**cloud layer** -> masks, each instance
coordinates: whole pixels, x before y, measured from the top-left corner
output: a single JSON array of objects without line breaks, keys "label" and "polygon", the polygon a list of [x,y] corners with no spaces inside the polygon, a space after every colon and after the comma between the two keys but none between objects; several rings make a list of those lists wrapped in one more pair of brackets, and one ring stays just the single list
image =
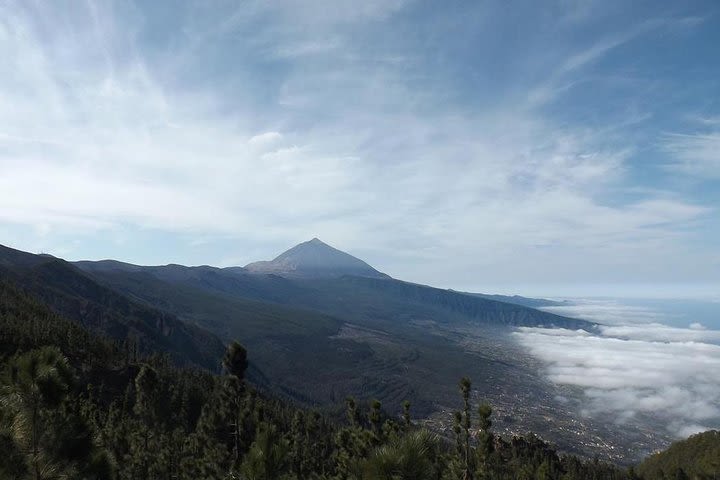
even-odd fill
[{"label": "cloud layer", "polygon": [[[597,415],[622,423],[631,419],[663,425],[677,437],[685,437],[696,432],[720,427],[720,331],[707,329],[696,323],[687,328],[672,327],[655,322],[648,323],[647,313],[638,317],[638,308],[629,309],[625,325],[619,324],[621,305],[616,304],[606,317],[612,325],[600,327],[596,333],[558,329],[522,328],[514,335],[533,354],[545,362],[547,375],[554,383],[576,386],[582,389],[586,398],[586,414]],[[596,305],[594,315],[584,317],[603,321]]]}]

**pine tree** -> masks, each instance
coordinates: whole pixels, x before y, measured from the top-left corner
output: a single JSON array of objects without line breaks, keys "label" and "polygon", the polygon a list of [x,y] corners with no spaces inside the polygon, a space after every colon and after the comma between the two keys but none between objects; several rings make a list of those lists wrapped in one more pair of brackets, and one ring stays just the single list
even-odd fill
[{"label": "pine tree", "polygon": [[242,465],[240,470],[247,480],[277,480],[287,470],[288,464],[288,453],[289,449],[288,442],[279,435],[276,429],[272,426],[267,424],[262,424],[259,429],[255,439]]},{"label": "pine tree", "polygon": [[410,428],[412,426],[410,414],[411,403],[407,400],[406,400],[402,402],[403,411],[403,415],[402,413],[404,425],[406,430]]},{"label": "pine tree", "polygon": [[438,438],[433,434],[425,430],[416,430],[377,448],[370,457],[364,463],[361,477],[374,480],[394,480],[399,479],[430,480],[438,478],[439,471],[438,464]]},{"label": "pine tree", "polygon": [[490,419],[492,412],[490,405],[486,403],[483,403],[478,406],[478,429],[479,427],[477,442],[478,472],[478,479],[489,478],[488,463],[493,450],[493,436],[490,430],[492,423]]},{"label": "pine tree", "polygon": [[158,412],[159,388],[159,380],[157,372],[155,369],[146,364],[140,370],[135,380],[135,391],[136,395],[134,407],[135,414],[144,422],[141,428],[142,446],[136,445],[133,450],[139,453],[139,461],[137,465],[143,475],[149,475],[149,471],[152,463],[157,460],[157,456],[151,454],[150,444],[151,436],[156,431]]},{"label": "pine tree", "polygon": [[14,359],[9,365],[3,377],[0,393],[0,404],[12,415],[11,430],[15,440],[22,450],[28,452],[27,460],[34,479],[39,480],[48,469],[53,469],[52,460],[42,447],[42,436],[47,430],[45,423],[47,419],[44,411],[58,407],[68,393],[72,378],[72,373],[67,360],[56,347],[44,347],[24,354]]},{"label": "pine tree", "polygon": [[66,357],[55,347],[43,347],[23,354],[10,361],[0,383],[0,443],[3,447],[0,462],[0,473],[7,474],[4,478],[21,478],[23,473],[28,473],[33,480],[48,478],[109,479],[113,476],[114,469],[108,454],[96,445],[93,421],[97,415],[95,404],[90,403],[92,396],[75,402],[67,400],[74,380],[74,374]]},{"label": "pine tree", "polygon": [[346,409],[346,413],[350,426],[360,426],[360,421],[357,405],[355,400],[351,395],[345,399]]},{"label": "pine tree", "polygon": [[375,399],[370,402],[370,411],[368,417],[368,419],[372,428],[373,432],[376,436],[379,436],[381,432],[380,427],[382,420],[382,405],[380,401]]},{"label": "pine tree", "polygon": [[223,361],[223,365],[230,377],[229,382],[234,393],[233,414],[233,438],[234,440],[233,453],[235,463],[239,462],[240,452],[241,422],[241,415],[242,397],[244,393],[244,378],[246,370],[248,366],[247,352],[245,348],[235,340],[227,348]]},{"label": "pine tree", "polygon": [[143,365],[135,380],[135,391],[136,395],[134,407],[135,412],[151,430],[156,424],[158,414],[159,388],[160,382],[157,371],[152,367],[148,365]]},{"label": "pine tree", "polygon": [[234,340],[228,347],[223,358],[223,365],[228,374],[235,377],[242,382],[244,378],[248,365],[247,351],[241,344]]},{"label": "pine tree", "polygon": [[463,454],[464,470],[462,476],[463,480],[472,480],[471,451],[470,443],[471,435],[470,431],[471,427],[470,406],[471,380],[467,377],[463,377],[460,382],[459,386],[463,399],[463,418],[462,422],[463,434]]}]

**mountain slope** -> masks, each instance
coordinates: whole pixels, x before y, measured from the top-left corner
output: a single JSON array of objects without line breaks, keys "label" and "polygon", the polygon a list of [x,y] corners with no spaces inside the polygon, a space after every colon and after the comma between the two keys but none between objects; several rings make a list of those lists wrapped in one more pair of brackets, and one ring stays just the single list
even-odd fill
[{"label": "mountain slope", "polygon": [[112,271],[92,274],[98,281],[136,300],[174,314],[191,322],[203,325],[224,338],[236,338],[246,342],[260,337],[278,334],[324,336],[335,334],[340,328],[341,321],[319,312],[299,309],[277,303],[260,301],[232,294],[236,289],[232,278],[227,279],[227,284],[221,283],[222,271],[209,271],[199,274],[191,267],[183,267],[188,270],[184,275],[173,274],[170,280],[163,270],[153,268],[148,270],[128,272]]},{"label": "mountain slope", "polygon": [[[0,452],[0,478],[26,478],[36,463],[27,438],[35,438],[45,466],[49,465],[64,478],[226,478],[234,463],[234,443],[227,427],[237,421],[233,405],[237,392],[227,378],[194,369],[178,369],[159,358],[134,358],[105,338],[93,335],[74,321],[67,320],[0,280],[0,364],[3,370],[0,381],[3,393],[24,391],[30,367],[55,365],[55,371],[66,373],[52,378],[60,388],[39,390],[40,399],[64,398],[63,402],[41,401],[31,421],[14,401],[0,403]],[[251,364],[242,399],[243,408],[238,425],[243,448],[238,452],[245,466],[255,455],[266,431],[278,432],[268,440],[281,443],[288,437],[296,447],[280,455],[283,478],[347,478],[348,465],[376,464],[373,444],[396,456],[405,452],[396,448],[406,429],[395,419],[380,411],[381,432],[368,421],[368,404],[358,403],[358,425],[350,427],[342,420],[346,415],[321,415],[317,410],[307,411],[264,391],[253,378]],[[559,455],[554,448],[532,436],[493,440],[492,472],[482,472],[493,478],[530,478],[528,472],[555,471],[552,479],[626,480],[623,470],[597,462]],[[427,438],[429,447],[411,456],[425,470],[448,471],[460,460],[459,454],[412,426],[407,438]],[[138,384],[145,395],[134,401]],[[410,472],[402,478],[418,478]],[[379,478],[372,470],[368,478]],[[26,425],[38,426],[28,432]],[[444,412],[449,421],[452,413]],[[5,396],[14,399],[18,394]]]},{"label": "mountain slope", "polygon": [[215,370],[224,349],[223,344],[218,338],[202,328],[181,321],[174,315],[141,304],[97,282],[68,262],[49,256],[35,255],[0,246],[0,277],[19,287],[27,293],[51,307],[56,313],[75,321],[94,331],[119,341],[127,340],[137,345],[141,352],[166,352],[178,363],[189,363]]},{"label": "mountain slope", "polygon": [[565,301],[559,301],[542,298],[537,298],[525,297],[517,295],[484,294],[467,292],[457,292],[467,295],[475,296],[491,300],[495,300],[503,302],[534,308],[538,308],[556,306],[565,306],[569,304]]},{"label": "mountain slope", "polygon": [[[382,277],[348,275],[302,276],[253,273],[243,268],[186,267],[179,265],[144,267],[110,261],[76,263],[92,281],[134,303],[211,331],[225,340],[237,339],[248,346],[250,357],[277,391],[310,406],[339,405],[349,394],[360,399],[379,398],[390,412],[398,412],[402,401],[409,398],[417,415],[432,418],[433,414],[457,407],[457,378],[467,375],[477,380],[477,395],[497,405],[502,414],[496,424],[507,436],[529,430],[541,432],[564,449],[577,448],[577,435],[591,434],[607,440],[617,438],[611,428],[578,417],[557,399],[571,392],[560,392],[538,375],[539,365],[512,339],[513,326],[553,326],[592,329],[595,325],[517,305]],[[549,430],[544,419],[550,418],[558,422]]]},{"label": "mountain slope", "polygon": [[[100,267],[94,269],[93,277],[104,284],[136,300],[172,313],[184,320],[199,324],[227,340],[236,339],[248,348],[251,361],[256,363],[272,384],[280,386],[280,392],[303,403],[312,405],[342,402],[348,395],[363,396],[375,393],[395,406],[407,397],[414,398],[407,380],[400,379],[393,388],[394,393],[382,392],[367,385],[375,371],[375,383],[385,375],[376,368],[385,361],[384,356],[375,352],[367,345],[339,335],[345,325],[344,321],[317,311],[268,301],[264,302],[237,296],[238,290],[272,298],[286,294],[290,297],[308,295],[308,290],[280,277],[259,275],[243,275],[218,269],[170,266],[166,267],[147,267],[140,271],[130,271],[126,268],[103,271]],[[93,270],[92,266],[85,264],[84,269]],[[316,366],[311,373],[308,368],[311,364]]]},{"label": "mountain slope", "polygon": [[[523,368],[513,366],[513,345],[508,335],[514,326],[561,326],[567,328],[593,328],[591,323],[512,304],[386,278],[347,275],[321,278],[291,277],[253,273],[244,268],[185,267],[178,265],[143,267],[104,261],[100,262],[78,262],[78,266],[106,285],[136,300],[172,313],[184,320],[199,324],[227,340],[237,339],[246,344],[260,367],[273,382],[285,385],[304,401],[324,403],[342,401],[347,395],[378,397],[392,408],[397,408],[403,399],[411,398],[418,412],[431,413],[436,407],[431,402],[455,397],[455,384],[447,381],[467,373],[478,378],[498,377],[508,391],[532,390],[540,392],[544,388]],[[468,335],[456,333],[468,329],[483,337],[476,344],[485,346],[480,355],[466,345]],[[306,365],[318,365],[313,375],[306,374]]]},{"label": "mountain slope", "polygon": [[691,436],[687,439],[673,443],[668,449],[650,456],[638,466],[637,471],[643,479],[678,478],[686,479],[690,478],[713,479],[720,478],[720,431],[712,430]]},{"label": "mountain slope", "polygon": [[[336,272],[332,275],[300,276],[295,273],[289,275],[261,274],[250,264],[247,268],[233,267],[221,269],[207,266],[189,267],[174,265],[145,267],[109,261],[75,263],[82,269],[115,285],[122,283],[123,292],[142,295],[144,281],[152,277],[177,287],[191,287],[214,295],[280,305],[307,310],[313,310],[345,320],[362,323],[375,328],[403,328],[409,320],[431,320],[435,322],[465,322],[502,326],[552,326],[574,329],[591,329],[594,324],[586,321],[568,318],[509,301],[507,297],[498,298],[476,294],[468,294],[400,281],[386,276],[367,266],[381,276],[340,274],[335,261],[323,266],[322,262],[328,249],[367,265],[363,262],[328,246],[316,239],[294,247],[279,257],[296,258],[308,249],[320,253],[314,257],[315,266],[313,272]],[[164,309],[164,303],[158,298],[154,304]],[[123,277],[134,277],[133,281],[122,281]]]},{"label": "mountain slope", "polygon": [[392,279],[387,280],[357,277],[344,277],[339,279],[327,280],[319,279],[306,281],[304,285],[314,287],[316,291],[323,292],[314,299],[304,299],[309,306],[314,300],[318,307],[331,314],[348,316],[358,321],[366,321],[378,326],[381,322],[396,324],[405,320],[429,320],[436,323],[469,322],[475,325],[483,325],[507,327],[524,326],[535,326],[558,327],[572,329],[593,329],[594,323],[561,316],[519,305]]},{"label": "mountain slope", "polygon": [[320,278],[337,277],[348,275],[376,278],[389,278],[388,276],[378,271],[363,261],[328,245],[316,238],[295,246],[280,255],[271,261],[263,261],[251,263],[244,268],[253,273],[274,274],[291,278]]}]

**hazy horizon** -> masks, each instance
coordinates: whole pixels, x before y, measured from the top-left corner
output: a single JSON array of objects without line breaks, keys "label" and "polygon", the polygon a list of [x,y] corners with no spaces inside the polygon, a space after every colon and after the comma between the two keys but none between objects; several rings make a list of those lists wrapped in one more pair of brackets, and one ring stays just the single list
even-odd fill
[{"label": "hazy horizon", "polygon": [[[466,284],[454,283],[444,284],[431,282],[426,284],[434,287],[466,292],[529,297],[540,297],[551,300],[616,299],[635,299],[694,300],[720,304],[720,284],[709,283],[701,284],[668,283],[654,284],[528,284],[524,283],[510,284]],[[62,257],[49,251],[38,251],[29,253],[53,255],[68,261],[94,261],[111,260],[146,266],[182,264],[174,260],[166,263],[140,263],[121,258]],[[214,265],[207,263],[198,263],[185,266],[243,267],[247,264]],[[25,251],[20,245],[5,245],[11,248]],[[382,265],[370,265],[384,273],[391,274],[383,270]],[[259,258],[250,261],[272,260],[276,255],[266,258]],[[400,277],[393,277],[399,280],[410,281],[414,280]],[[342,248],[330,245],[341,250]]]}]

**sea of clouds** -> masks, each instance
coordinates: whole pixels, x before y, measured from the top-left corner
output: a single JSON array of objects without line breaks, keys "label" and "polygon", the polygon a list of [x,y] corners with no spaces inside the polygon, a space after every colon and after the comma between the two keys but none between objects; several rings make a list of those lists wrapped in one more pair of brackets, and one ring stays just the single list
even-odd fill
[{"label": "sea of clouds", "polygon": [[667,325],[661,312],[648,308],[624,305],[616,301],[602,300],[584,300],[565,306],[546,308],[555,313],[594,321],[601,324],[596,331],[536,328],[521,328],[514,334],[520,343],[545,363],[545,373],[553,383],[581,387],[585,397],[585,415],[600,415],[617,422],[623,422],[640,416],[661,422],[676,437],[686,437],[694,433],[720,427],[720,330],[709,329],[697,322],[691,322],[685,327]]}]

